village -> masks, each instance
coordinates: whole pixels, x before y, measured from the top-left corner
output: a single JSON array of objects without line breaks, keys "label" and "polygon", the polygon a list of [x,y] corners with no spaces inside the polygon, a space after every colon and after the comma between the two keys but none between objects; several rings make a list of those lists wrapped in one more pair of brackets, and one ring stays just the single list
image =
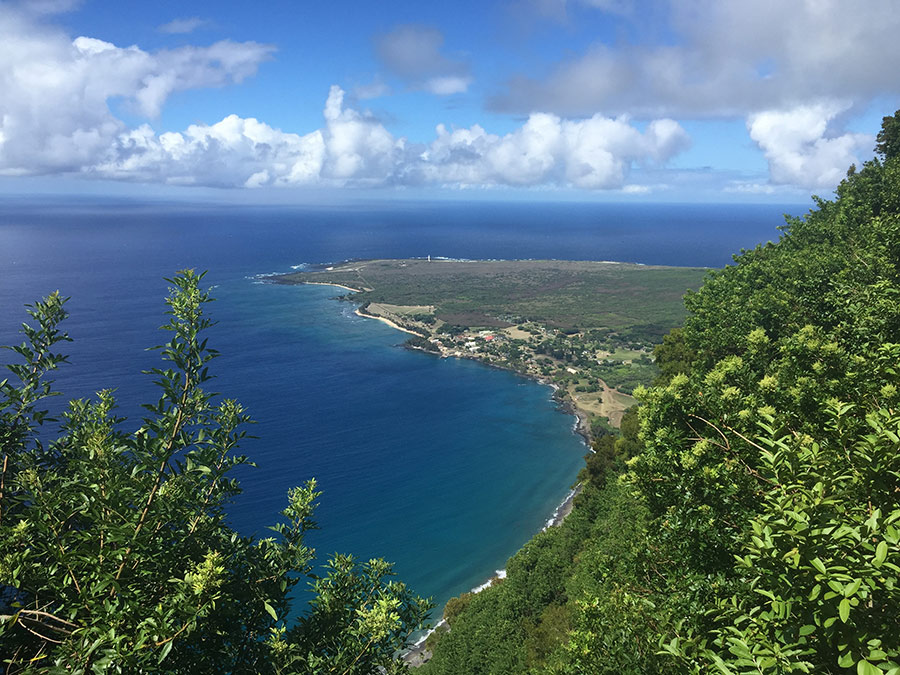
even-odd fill
[{"label": "village", "polygon": [[609,431],[611,427],[618,427],[625,410],[636,402],[632,395],[636,387],[652,383],[658,373],[652,357],[653,344],[627,340],[609,329],[594,329],[583,332],[568,331],[528,321],[520,322],[506,321],[512,325],[491,327],[468,327],[446,323],[434,317],[434,307],[393,305],[385,303],[366,303],[359,308],[358,314],[378,319],[410,334],[406,346],[446,357],[474,359],[492,366],[511,370],[554,386],[559,401],[570,406],[579,419],[579,431],[590,438]]}]

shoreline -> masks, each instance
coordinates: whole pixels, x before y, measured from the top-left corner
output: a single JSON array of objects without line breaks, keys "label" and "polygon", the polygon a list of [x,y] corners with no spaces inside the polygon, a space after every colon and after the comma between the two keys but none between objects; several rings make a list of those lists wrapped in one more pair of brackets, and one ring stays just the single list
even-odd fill
[{"label": "shoreline", "polygon": [[[426,645],[427,638],[443,626],[448,625],[443,616],[432,628],[428,630],[406,651],[402,653],[400,658],[410,667],[417,668],[430,660],[431,654]],[[572,511],[574,507],[574,501],[583,489],[583,484],[579,483],[570,490],[564,499],[554,511],[551,517],[540,531],[544,532],[551,528],[560,526]],[[506,569],[496,570],[494,575],[481,584],[471,589],[468,593],[477,594],[489,588],[506,578]]]},{"label": "shoreline", "polygon": [[[501,364],[490,363],[476,357],[465,354],[434,353],[414,346],[415,350],[430,353],[441,358],[452,356],[476,361],[486,366],[504,370],[551,388],[552,392],[551,398],[555,401],[563,413],[574,417],[572,432],[581,438],[588,451],[592,453],[588,414],[577,407],[574,402],[560,394],[561,389],[558,385],[541,376],[526,372]],[[433,628],[428,630],[406,651],[400,655],[401,660],[413,669],[429,661],[432,655],[426,646],[426,639],[447,622],[442,617]],[[583,489],[583,485],[579,483],[570,489],[563,500],[556,508],[540,531],[542,532],[562,524],[574,508],[574,501]],[[385,317],[365,312],[359,304],[354,311],[355,315],[364,318],[378,320],[396,330],[422,338],[426,336],[406,328]],[[482,584],[471,589],[468,593],[480,593],[506,577],[506,569],[499,569]],[[363,292],[341,284],[325,282],[300,282],[309,285],[322,285],[338,287],[354,292]]]},{"label": "shoreline", "polygon": [[[302,285],[313,285],[328,286],[340,288],[356,293],[360,293],[364,290],[351,287],[341,284],[329,282],[321,282],[303,281],[298,283]],[[297,284],[296,282],[292,282],[291,285]]]},{"label": "shoreline", "polygon": [[[581,437],[590,452],[594,452],[591,447],[590,420],[589,413],[579,408],[571,399],[560,393],[561,389],[559,385],[551,381],[544,376],[523,371],[502,363],[494,363],[481,359],[474,355],[463,353],[449,353],[446,349],[439,353],[427,350],[417,346],[407,346],[408,349],[434,355],[440,358],[458,358],[474,361],[486,367],[513,373],[519,376],[550,388],[553,392],[551,397],[560,407],[563,414],[570,415],[575,418],[573,425],[573,433]],[[382,317],[357,312],[358,315],[368,318],[380,319],[392,325],[399,330],[422,336],[395,325]]]},{"label": "shoreline", "polygon": [[354,310],[354,314],[361,317],[377,320],[382,322],[397,330],[422,338],[426,337],[421,334],[403,327],[391,320],[385,317],[365,312],[359,306]]}]

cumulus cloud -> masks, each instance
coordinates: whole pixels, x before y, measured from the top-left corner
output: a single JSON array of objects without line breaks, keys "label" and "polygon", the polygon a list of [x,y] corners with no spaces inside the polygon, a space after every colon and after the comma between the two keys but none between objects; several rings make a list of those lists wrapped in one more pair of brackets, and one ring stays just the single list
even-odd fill
[{"label": "cumulus cloud", "polygon": [[[751,137],[768,159],[771,185],[790,185],[817,189],[835,187],[850,163],[871,157],[871,137],[841,131],[839,121],[860,112],[879,96],[900,96],[900,82],[894,74],[900,70],[900,16],[892,0],[850,3],[839,0],[756,0],[653,0],[653,15],[666,18],[670,38],[663,43],[643,44],[623,40],[615,43],[595,43],[579,54],[559,62],[544,75],[520,74],[511,78],[502,91],[489,100],[490,109],[523,114],[539,109],[565,116],[590,116],[598,111],[613,115],[626,113],[637,117],[744,118]],[[565,10],[577,4],[582,12],[595,8],[639,32],[644,14],[632,0],[527,0],[540,12],[550,6],[555,12],[545,14],[565,18]]]},{"label": "cumulus cloud", "polygon": [[402,158],[405,142],[395,138],[376,120],[343,105],[344,92],[339,87],[332,87],[324,108],[325,126],[304,135],[281,131],[253,118],[241,118],[233,114],[213,125],[192,125],[183,133],[166,132],[157,136],[149,125],[121,133],[99,162],[82,170],[103,178],[185,185],[198,185],[226,187],[298,186],[325,183],[332,185],[376,185],[388,182]]},{"label": "cumulus cloud", "polygon": [[282,132],[252,118],[243,119],[233,114],[213,125],[192,125],[183,133],[166,132],[157,136],[149,125],[121,133],[99,162],[81,170],[88,174],[111,179],[184,185],[199,185],[223,187],[258,187],[264,185],[300,185],[318,181],[326,155],[325,141],[320,130],[303,136]]},{"label": "cumulus cloud", "polygon": [[303,136],[277,130],[261,122],[232,115],[213,125],[193,125],[182,133],[163,133],[157,137],[148,125],[121,133],[102,161],[84,170],[106,178],[160,182],[172,184],[252,187],[301,185],[364,186],[433,184],[457,187],[567,185],[588,189],[638,189],[625,183],[634,162],[657,166],[688,146],[689,140],[682,127],[670,120],[653,121],[642,133],[623,118],[610,119],[597,116],[588,120],[572,121],[541,113],[532,115],[522,127],[504,136],[490,134],[478,125],[449,131],[443,125],[437,126],[437,137],[427,146],[413,146],[391,134],[377,119],[344,105],[344,92],[334,85],[330,91],[323,111],[324,127]]},{"label": "cumulus cloud", "polygon": [[[658,119],[639,129],[625,117],[571,120],[547,113],[532,113],[521,127],[503,136],[491,134],[478,125],[450,130],[441,125],[430,144],[413,144],[392,134],[376,116],[347,105],[343,89],[333,85],[325,101],[322,126],[304,135],[277,129],[257,119],[229,115],[214,124],[193,124],[183,131],[157,133],[148,122],[131,129],[109,109],[110,99],[122,100],[137,113],[152,120],[173,92],[236,82],[254,73],[273,48],[255,43],[220,42],[209,46],[150,52],[83,36],[74,39],[23,14],[0,9],[0,150],[0,175],[76,174],[86,177],[183,185],[242,187],[322,185],[331,186],[431,185],[476,186],[574,186],[586,189],[623,189],[633,165],[660,166],[690,144],[684,129],[671,119]],[[421,33],[392,55],[394,68],[437,93],[447,94],[465,90],[465,77],[443,63],[434,34],[416,46]],[[414,65],[417,54],[430,63]]]},{"label": "cumulus cloud", "polygon": [[160,25],[157,29],[160,32],[170,34],[188,34],[209,24],[208,20],[197,17],[191,17],[189,18],[177,18],[165,24]]},{"label": "cumulus cloud", "polygon": [[406,143],[403,139],[396,140],[381,123],[352,109],[343,107],[344,91],[332,85],[324,110],[326,126],[323,131],[327,151],[323,169],[324,177],[342,181],[349,180],[376,183],[384,182],[390,177]]},{"label": "cumulus cloud", "polygon": [[437,138],[422,155],[419,169],[426,180],[443,184],[472,185],[512,185],[527,186],[548,183],[590,189],[622,189],[634,162],[661,164],[689,146],[689,139],[685,131],[673,120],[656,120],[642,133],[624,118],[612,119],[598,115],[586,120],[565,120],[551,114],[534,113],[521,128],[502,137],[490,134],[479,126],[448,131],[442,124],[437,129]]},{"label": "cumulus cloud", "polygon": [[158,115],[164,102],[173,92],[200,87],[214,87],[240,81],[256,72],[258,65],[272,54],[272,47],[251,42],[239,43],[224,41],[205,47],[188,47],[151,53],[134,46],[122,48],[108,42],[88,37],[71,39],[59,30],[33,21],[24,14],[0,8],[0,122],[0,174],[34,174],[78,170],[95,162],[127,128],[110,112],[109,99],[121,99],[137,113],[151,118]]},{"label": "cumulus cloud", "polygon": [[[544,77],[522,74],[508,82],[505,90],[490,101],[494,109],[510,112],[550,111],[565,116],[627,113],[643,116],[742,116],[749,110],[780,109],[818,100],[847,98],[866,101],[884,92],[900,93],[900,83],[894,75],[900,68],[900,16],[892,0],[850,3],[839,0],[800,0],[796,2],[728,0],[665,0],[666,9],[658,14],[668,16],[673,39],[656,46],[623,44],[613,47],[599,43],[577,56],[559,63]],[[625,3],[605,1],[595,3],[607,10],[626,8]],[[639,12],[632,12],[632,21],[643,21]]]},{"label": "cumulus cloud", "polygon": [[446,184],[473,185],[513,185],[528,186],[548,183],[590,189],[617,189],[623,187],[634,163],[660,165],[689,146],[690,140],[683,128],[672,120],[656,120],[642,133],[625,118],[612,119],[597,115],[585,120],[567,120],[548,113],[533,113],[522,127],[504,136],[489,134],[479,126],[448,131],[442,124],[437,127],[437,138],[422,155],[419,169],[428,181]]},{"label": "cumulus cloud", "polygon": [[751,137],[760,147],[769,163],[771,183],[797,185],[812,188],[831,188],[844,177],[848,165],[859,162],[860,153],[870,154],[875,140],[872,135],[851,133],[829,134],[829,123],[849,106],[835,103],[821,103],[813,105],[799,106],[784,110],[772,110],[755,113],[748,118],[747,127]]},{"label": "cumulus cloud", "polygon": [[427,91],[437,95],[446,95],[466,92],[472,81],[468,65],[463,62],[447,58],[441,51],[444,40],[442,33],[436,29],[417,25],[401,25],[376,39],[376,54],[387,69],[396,76],[402,79],[412,88]]}]

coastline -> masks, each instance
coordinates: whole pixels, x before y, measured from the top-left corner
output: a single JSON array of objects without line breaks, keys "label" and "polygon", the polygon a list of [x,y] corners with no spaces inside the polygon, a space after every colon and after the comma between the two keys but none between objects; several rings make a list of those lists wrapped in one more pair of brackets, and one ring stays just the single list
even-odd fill
[{"label": "coastline", "polygon": [[[589,420],[586,413],[577,408],[573,403],[559,395],[559,387],[544,378],[521,372],[509,367],[485,362],[462,353],[458,358],[469,358],[489,367],[510,371],[549,387],[553,390],[553,399],[561,406],[563,414],[570,414],[575,418],[572,432],[581,437],[589,451],[593,452],[590,446]],[[415,668],[429,661],[432,655],[426,646],[427,638],[437,630],[446,625],[446,621],[442,617],[432,629],[425,632],[400,658],[410,667]],[[574,508],[574,500],[584,488],[580,483],[568,491],[566,496],[549,518],[541,531],[561,525]],[[420,337],[424,336],[401,326],[387,318],[362,311],[361,307],[356,307],[354,314],[361,317],[378,320],[397,330]],[[506,569],[500,569],[485,582],[471,589],[470,593],[480,593],[506,577]],[[420,351],[426,351],[419,348],[414,348]],[[440,354],[442,358],[448,355]]]},{"label": "coastline", "polygon": [[[385,317],[364,312],[361,307],[357,307],[354,311],[355,315],[365,318],[374,319],[382,322],[397,330],[419,337],[425,337],[421,334],[403,327]],[[327,284],[331,286],[336,284]]]},{"label": "coastline", "polygon": [[[436,631],[447,625],[446,619],[441,618],[432,629],[427,630],[408,650],[402,653],[401,658],[410,668],[415,668],[424,664],[431,658],[431,653],[426,644],[427,638]],[[583,486],[580,482],[569,491],[565,498],[554,511],[552,516],[541,530],[542,532],[562,524],[574,508],[574,500],[582,492]],[[491,587],[506,578],[506,569],[500,569],[483,583],[471,589],[468,593],[477,594]]]},{"label": "coastline", "polygon": [[[303,281],[299,284],[311,285],[330,286],[344,289],[356,293],[360,293],[364,290],[351,287],[341,284],[329,282],[321,282]],[[297,282],[292,282],[293,284]]]},{"label": "coastline", "polygon": [[[407,341],[407,348],[480,361],[540,382],[560,385],[555,397],[566,412],[576,417],[576,433],[590,445],[598,425],[618,426],[625,410],[636,402],[630,394],[636,384],[649,382],[655,374],[652,352],[661,331],[683,314],[682,287],[694,288],[699,268],[658,267],[606,261],[532,260],[455,260],[428,258],[353,260],[281,275],[276,282],[288,284],[323,284],[362,290],[340,296],[359,307],[357,314],[375,318],[414,337]],[[592,284],[604,287],[603,300],[584,290]],[[559,292],[567,298],[566,303],[557,303]],[[626,269],[622,274],[608,271],[613,267]]]},{"label": "coastline", "polygon": [[[412,350],[419,351],[443,358],[459,358],[475,361],[486,367],[510,372],[543,385],[551,388],[553,392],[552,397],[560,407],[563,413],[574,417],[573,433],[581,437],[588,449],[592,452],[591,445],[590,420],[589,413],[578,407],[575,402],[561,394],[559,385],[549,380],[544,376],[517,369],[505,364],[486,361],[474,355],[463,353],[449,353],[443,349],[440,353],[429,351],[417,346],[407,346]],[[362,313],[357,310],[355,314],[368,318],[379,319],[399,330],[424,337],[397,325],[383,317]]]}]

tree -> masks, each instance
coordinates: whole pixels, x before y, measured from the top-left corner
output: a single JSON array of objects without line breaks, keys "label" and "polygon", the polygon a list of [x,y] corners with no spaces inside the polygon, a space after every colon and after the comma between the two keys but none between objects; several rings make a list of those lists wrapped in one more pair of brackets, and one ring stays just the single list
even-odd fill
[{"label": "tree", "polygon": [[[29,309],[34,325],[24,325],[25,343],[12,348],[23,362],[7,366],[18,383],[0,382],[0,442],[3,448],[0,487],[0,652],[9,673],[98,672],[361,673],[400,671],[395,655],[424,621],[431,605],[391,578],[391,565],[377,559],[361,564],[349,556],[335,556],[323,577],[312,575],[314,552],[303,544],[319,494],[314,479],[289,492],[283,521],[273,526],[274,536],[257,540],[234,533],[225,522],[225,507],[240,490],[230,471],[247,460],[235,454],[250,420],[240,404],[228,399],[217,402],[201,386],[211,378],[208,369],[216,354],[202,334],[214,324],[203,314],[210,295],[199,286],[202,276],[186,270],[174,277],[168,303],[170,341],[158,347],[165,365],[151,371],[161,392],[135,431],[124,433],[111,391],[99,392],[96,401],[71,400],[57,440],[47,443],[35,431],[49,420],[39,403],[54,393],[47,376],[66,359],[54,350],[69,337],[60,330],[65,301],[57,292]],[[292,591],[304,577],[311,578],[314,597],[306,613],[292,619]]]},{"label": "tree", "polygon": [[890,159],[896,156],[900,153],[900,109],[894,115],[883,117],[882,124],[882,128],[876,138],[875,152],[879,154],[886,160]]}]

